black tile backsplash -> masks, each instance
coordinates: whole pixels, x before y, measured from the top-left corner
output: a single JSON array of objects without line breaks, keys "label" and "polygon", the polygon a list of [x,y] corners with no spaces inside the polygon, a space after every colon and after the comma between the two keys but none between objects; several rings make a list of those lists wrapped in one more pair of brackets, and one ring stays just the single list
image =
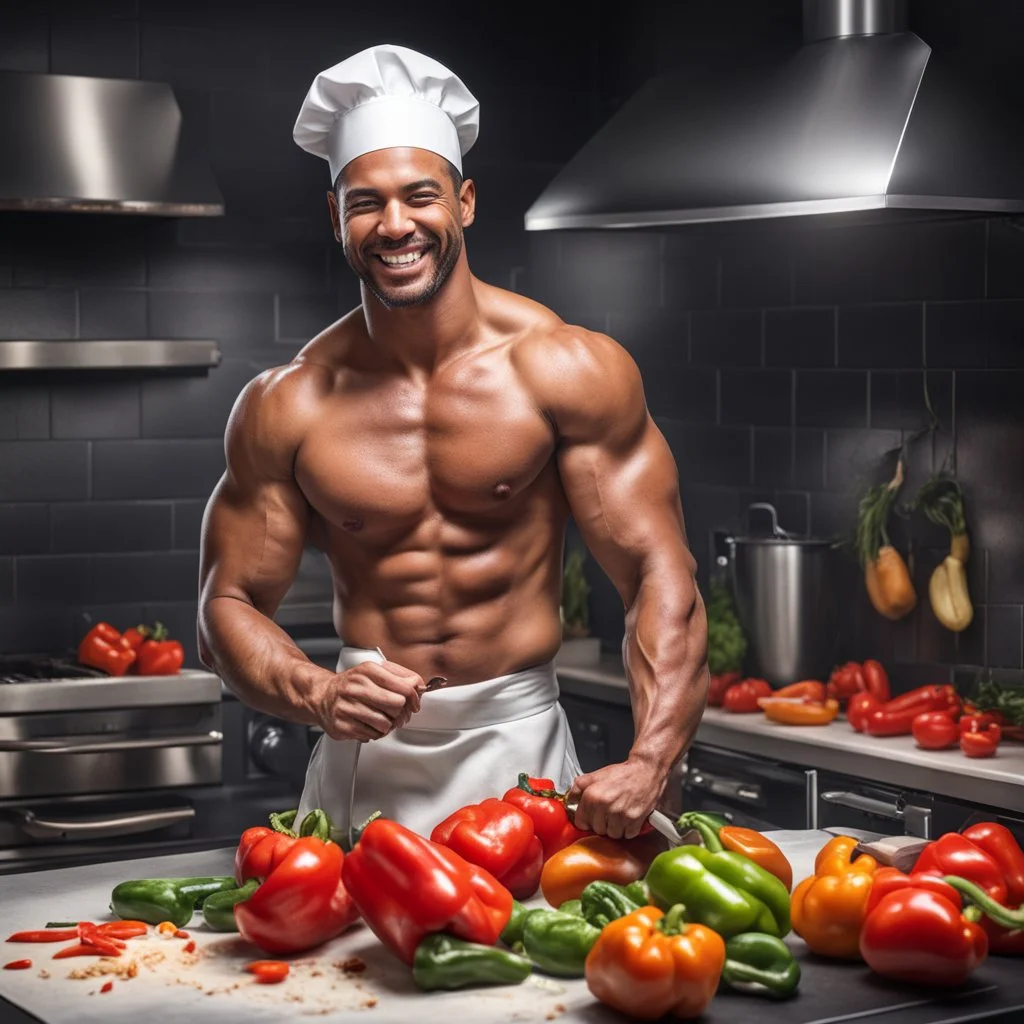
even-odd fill
[{"label": "black tile backsplash", "polygon": [[[662,306],[638,305],[632,316],[619,312],[609,322],[610,333],[635,355],[657,401],[650,406],[678,461],[684,513],[702,584],[711,570],[710,531],[742,528],[744,508],[750,501],[771,500],[785,529],[848,540],[853,529],[859,497],[867,487],[887,478],[904,443],[909,477],[901,496],[908,503],[929,473],[945,464],[956,468],[965,488],[972,551],[967,570],[976,619],[961,635],[938,624],[928,603],[928,579],[947,550],[945,534],[920,516],[892,521],[892,538],[905,552],[911,535],[918,608],[905,620],[893,624],[877,615],[867,601],[859,569],[851,557],[843,563],[846,604],[841,656],[863,658],[876,656],[891,664],[896,688],[952,677],[953,666],[1021,668],[1024,655],[1024,544],[1018,524],[1024,501],[1024,257],[1024,233],[1014,222],[980,219],[933,223],[820,224],[810,228],[727,225],[663,229]],[[595,618],[610,650],[622,640],[621,613],[598,587],[593,600],[611,602]],[[675,346],[669,359],[665,330],[688,303],[690,324],[688,362]],[[710,395],[714,378],[718,397],[716,424],[690,422],[696,391]],[[600,288],[582,295],[577,284],[571,301],[598,320],[603,308]],[[539,264],[558,240],[547,235],[531,240],[531,261]],[[570,315],[554,281],[548,283],[547,301],[563,315]],[[595,251],[611,232],[593,232]],[[933,434],[924,385],[936,420]],[[705,397],[702,414],[711,415],[711,400]]]},{"label": "black tile backsplash", "polygon": [[[0,339],[211,339],[220,345],[224,359],[209,372],[0,376],[0,651],[60,649],[77,643],[89,616],[108,616],[124,627],[145,617],[165,620],[186,645],[188,664],[196,665],[195,622],[200,523],[209,496],[224,469],[223,429],[243,385],[269,366],[286,363],[301,346],[359,302],[359,287],[330,228],[326,198],[330,184],[326,163],[300,151],[291,139],[295,117],[314,75],[364,47],[389,39],[422,50],[454,68],[481,102],[481,135],[463,168],[477,183],[478,217],[465,239],[474,274],[499,286],[537,294],[544,286],[583,297],[600,281],[601,308],[575,307],[573,320],[606,331],[610,311],[632,318],[637,303],[661,311],[666,240],[660,233],[624,232],[609,240],[579,231],[545,264],[531,260],[522,216],[539,193],[603,120],[596,25],[548,5],[543,9],[545,32],[537,33],[532,16],[481,37],[476,26],[447,14],[406,23],[396,38],[394,12],[348,18],[342,33],[330,28],[339,13],[311,0],[282,5],[263,0],[240,6],[194,0],[42,0],[0,14],[0,69],[170,82],[188,130],[203,148],[225,199],[226,217],[206,218],[0,213]],[[682,413],[670,388],[651,388],[651,403],[687,421],[718,429],[717,368],[689,368],[689,309],[717,302],[719,267],[697,251],[681,309],[666,319],[644,376],[670,384],[683,367],[689,371]],[[523,92],[523,68],[545,69]],[[739,457],[749,465],[748,440]],[[667,359],[661,341],[674,343]]]}]

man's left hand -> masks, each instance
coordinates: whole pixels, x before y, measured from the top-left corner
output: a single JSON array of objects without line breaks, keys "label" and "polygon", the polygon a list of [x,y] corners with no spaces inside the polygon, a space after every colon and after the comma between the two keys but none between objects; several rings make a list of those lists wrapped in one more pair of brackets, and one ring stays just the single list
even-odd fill
[{"label": "man's left hand", "polygon": [[579,776],[574,780],[567,799],[578,804],[573,821],[578,828],[615,839],[636,837],[656,805],[666,783],[666,776],[651,765],[642,762],[628,760],[622,763],[613,764]]}]

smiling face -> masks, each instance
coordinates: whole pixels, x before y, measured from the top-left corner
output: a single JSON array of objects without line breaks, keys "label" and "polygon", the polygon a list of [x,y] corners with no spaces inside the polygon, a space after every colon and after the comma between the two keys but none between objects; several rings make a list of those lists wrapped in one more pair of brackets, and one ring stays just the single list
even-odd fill
[{"label": "smiling face", "polygon": [[448,279],[462,252],[464,227],[472,223],[474,207],[474,183],[466,180],[457,193],[447,161],[436,153],[414,148],[390,148],[365,154],[351,161],[338,176],[337,195],[328,193],[336,235],[353,270],[387,309],[424,304],[432,299]]}]

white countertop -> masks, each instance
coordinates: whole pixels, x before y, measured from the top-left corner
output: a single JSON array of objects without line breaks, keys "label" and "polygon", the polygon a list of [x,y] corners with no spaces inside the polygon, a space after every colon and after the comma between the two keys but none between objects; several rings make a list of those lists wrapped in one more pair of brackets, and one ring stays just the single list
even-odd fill
[{"label": "white countertop", "polygon": [[[582,979],[555,979],[536,972],[521,985],[448,992],[422,993],[412,981],[411,972],[361,924],[316,950],[290,957],[291,973],[281,985],[258,985],[244,970],[245,961],[263,956],[237,935],[209,932],[198,914],[187,928],[198,949],[188,955],[182,939],[148,937],[130,940],[125,955],[140,962],[136,978],[114,980],[111,992],[100,993],[105,978],[69,978],[69,973],[98,963],[94,958],[50,959],[60,945],[6,944],[4,960],[31,957],[33,969],[0,972],[0,1020],[68,1024],[137,1024],[140,1020],[168,1024],[195,1024],[243,1021],[269,1024],[292,1019],[359,1019],[374,1023],[450,1024],[454,1019],[486,1024],[557,1021],[561,1024],[621,1024],[626,1018],[596,1001]],[[879,982],[864,965],[809,956],[802,940],[791,934],[787,939],[804,972],[799,995],[781,1003],[720,992],[701,1019],[704,1024],[832,1024],[878,1018],[890,1024],[939,1024],[950,1019],[952,1001],[962,1022],[997,1008],[1019,1013],[1024,1009],[1014,960],[991,957],[961,991],[937,993]],[[200,876],[231,872],[233,849],[166,857],[142,859],[0,878],[0,925],[5,933],[39,927],[49,920],[106,920],[111,888],[126,878]],[[797,880],[812,872],[815,853],[832,837],[825,832],[806,831],[769,833],[790,860]],[[346,973],[341,965],[356,955],[367,965],[362,973]],[[160,961],[147,965],[141,954],[156,952]],[[11,1002],[33,1015],[18,1014]]]},{"label": "white countertop", "polygon": [[[788,726],[768,721],[763,714],[733,714],[718,708],[707,708],[696,736],[696,742],[814,768],[825,769],[873,781],[923,790],[943,796],[1024,812],[1024,743],[1005,741],[993,757],[980,759],[966,758],[958,748],[933,752],[919,748],[910,736],[878,738],[855,732],[843,717],[825,726]],[[628,704],[628,689],[620,658],[616,655],[603,655],[598,667],[556,666],[561,687],[567,693]]]}]

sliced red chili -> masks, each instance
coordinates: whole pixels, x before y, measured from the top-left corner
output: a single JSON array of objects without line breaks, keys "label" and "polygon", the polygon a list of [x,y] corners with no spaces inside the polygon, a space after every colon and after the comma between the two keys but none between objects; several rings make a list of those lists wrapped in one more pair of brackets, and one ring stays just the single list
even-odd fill
[{"label": "sliced red chili", "polygon": [[290,969],[287,962],[271,960],[260,960],[246,963],[246,970],[255,975],[257,982],[262,983],[279,983],[287,977]]},{"label": "sliced red chili", "polygon": [[107,993],[111,991],[113,987],[113,982],[108,980],[100,989],[101,994]]},{"label": "sliced red chili", "polygon": [[6,941],[11,942],[41,943],[50,942],[69,941],[79,937],[79,932],[77,928],[56,930],[52,929],[40,930],[32,930],[13,933]]},{"label": "sliced red chili", "polygon": [[194,952],[196,948],[196,944],[194,940],[190,940],[185,944],[183,948],[184,952],[189,953]]},{"label": "sliced red chili", "polygon": [[[60,959],[77,956],[103,956],[110,955],[93,945],[85,943],[80,943],[66,947],[54,953],[52,959]],[[118,951],[113,955],[120,955]]]},{"label": "sliced red chili", "polygon": [[100,935],[114,939],[123,940],[147,934],[148,926],[144,921],[124,920],[100,924],[97,929]]},{"label": "sliced red chili", "polygon": [[179,929],[174,932],[174,937],[182,939],[189,939],[190,937],[189,932],[183,929]]},{"label": "sliced red chili", "polygon": [[4,970],[15,970],[28,969],[32,967],[32,961],[29,959],[21,959],[9,962],[4,965]]}]

